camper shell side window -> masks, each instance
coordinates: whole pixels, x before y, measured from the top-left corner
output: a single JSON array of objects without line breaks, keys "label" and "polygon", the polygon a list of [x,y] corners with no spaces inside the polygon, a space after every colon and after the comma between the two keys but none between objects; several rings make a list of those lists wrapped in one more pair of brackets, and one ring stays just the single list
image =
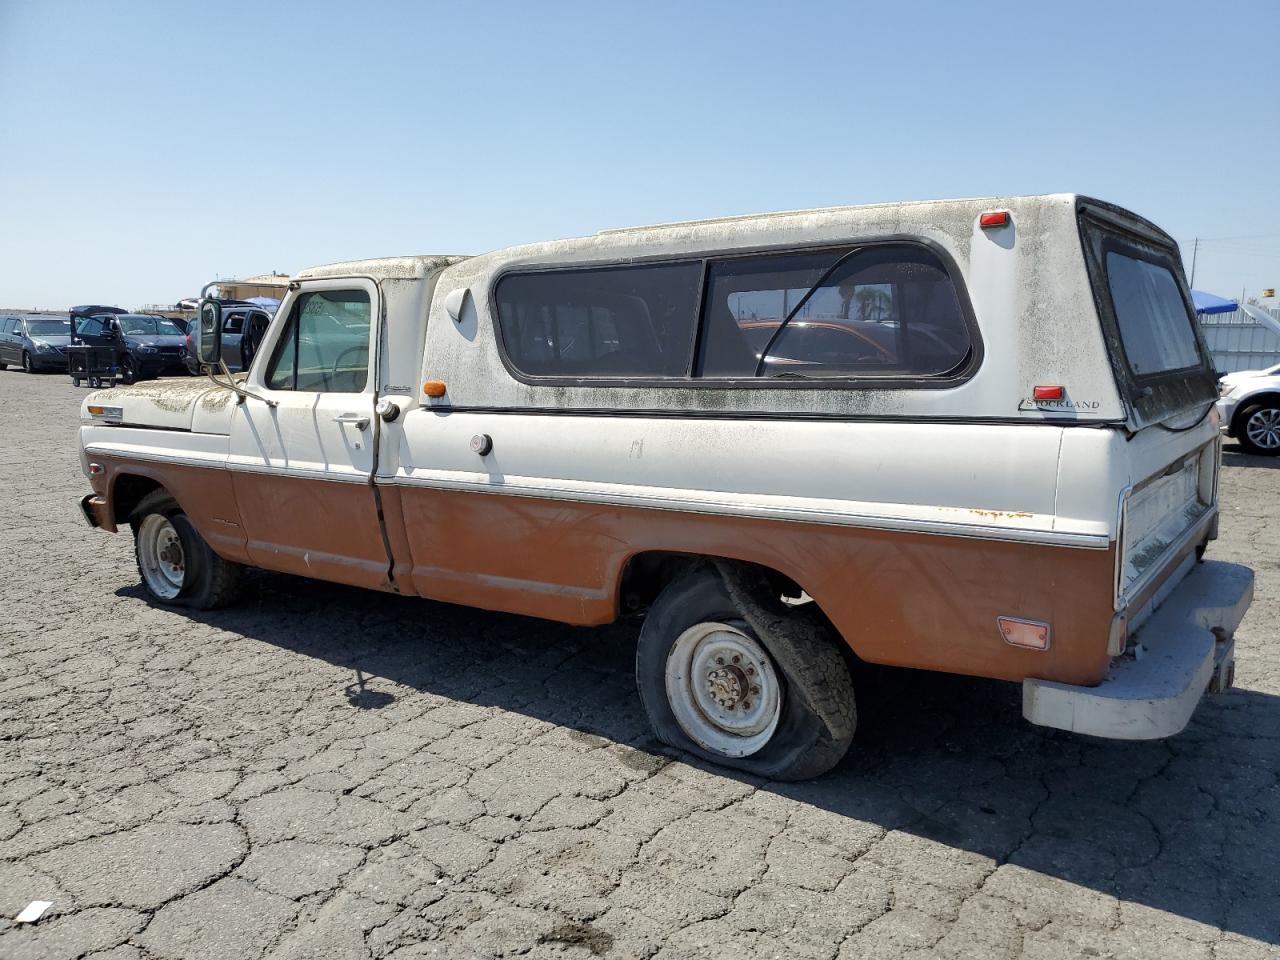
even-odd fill
[{"label": "camper shell side window", "polygon": [[971,376],[980,361],[981,341],[957,270],[941,250],[918,240],[883,240],[872,243],[794,250],[774,250],[642,263],[513,270],[496,277],[492,302],[500,355],[510,374],[527,384],[654,385],[761,387],[953,386]]}]

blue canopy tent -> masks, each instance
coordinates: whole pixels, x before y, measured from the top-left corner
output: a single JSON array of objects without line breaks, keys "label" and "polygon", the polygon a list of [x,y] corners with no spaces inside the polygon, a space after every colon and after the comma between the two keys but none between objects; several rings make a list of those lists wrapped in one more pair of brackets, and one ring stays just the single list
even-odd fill
[{"label": "blue canopy tent", "polygon": [[1233,313],[1240,308],[1236,301],[1228,300],[1200,290],[1192,289],[1191,293],[1196,314],[1208,314]]}]

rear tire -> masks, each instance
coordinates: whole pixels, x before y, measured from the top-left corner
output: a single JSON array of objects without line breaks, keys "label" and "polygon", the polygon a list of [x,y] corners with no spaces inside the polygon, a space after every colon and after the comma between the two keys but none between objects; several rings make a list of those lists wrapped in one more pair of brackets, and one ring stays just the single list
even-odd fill
[{"label": "rear tire", "polygon": [[135,536],[135,556],[143,587],[154,602],[203,610],[226,606],[234,602],[241,592],[245,567],[217,556],[203,539],[174,499],[164,490],[156,490],[144,497],[130,516],[130,524]]},{"label": "rear tire", "polygon": [[1239,426],[1233,432],[1246,451],[1255,455],[1270,456],[1280,455],[1280,406],[1273,402],[1264,402],[1259,404],[1251,405],[1240,413],[1237,422]]},{"label": "rear tire", "polygon": [[774,779],[797,780],[818,776],[834,767],[848,751],[857,725],[853,683],[836,638],[815,607],[789,608],[782,604],[761,572],[744,564],[720,562],[699,565],[664,588],[645,618],[637,650],[637,680],[642,703],[659,740],[708,761]]}]

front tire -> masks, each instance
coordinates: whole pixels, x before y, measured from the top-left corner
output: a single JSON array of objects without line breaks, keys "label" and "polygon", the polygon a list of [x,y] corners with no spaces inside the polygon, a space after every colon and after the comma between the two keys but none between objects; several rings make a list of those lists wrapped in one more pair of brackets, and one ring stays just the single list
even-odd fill
[{"label": "front tire", "polygon": [[1241,412],[1238,420],[1239,428],[1234,432],[1245,450],[1253,454],[1267,456],[1280,455],[1280,406],[1273,402],[1265,402],[1251,406]]},{"label": "front tire", "polygon": [[145,496],[129,518],[135,537],[135,556],[142,583],[150,598],[157,603],[204,610],[226,606],[235,601],[241,591],[244,569],[241,565],[218,557],[200,535],[174,499],[161,489]]},{"label": "front tire", "polygon": [[139,378],[136,364],[132,357],[126,354],[120,361],[120,373],[122,382],[127,385],[134,384]]},{"label": "front tire", "polygon": [[644,622],[637,650],[637,680],[642,704],[660,741],[709,761],[774,779],[797,780],[816,776],[833,768],[848,751],[857,724],[852,680],[835,636],[814,608],[785,608],[763,575],[741,563],[704,563],[668,585],[655,601]]},{"label": "front tire", "polygon": [[22,357],[22,368],[26,374],[34,374],[35,370],[33,362],[29,353],[24,350]]}]

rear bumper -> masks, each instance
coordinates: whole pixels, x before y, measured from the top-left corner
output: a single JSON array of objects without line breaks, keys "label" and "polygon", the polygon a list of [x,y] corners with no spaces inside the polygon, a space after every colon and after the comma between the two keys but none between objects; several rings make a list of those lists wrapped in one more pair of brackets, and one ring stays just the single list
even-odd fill
[{"label": "rear bumper", "polygon": [[1143,740],[1169,737],[1183,730],[1205,692],[1217,692],[1229,686],[1234,675],[1234,632],[1252,601],[1254,575],[1248,567],[1211,560],[1195,567],[1131,639],[1141,646],[1140,659],[1130,654],[1113,662],[1107,679],[1093,688],[1033,679],[1023,680],[1023,715],[1034,724],[1112,739]]}]

